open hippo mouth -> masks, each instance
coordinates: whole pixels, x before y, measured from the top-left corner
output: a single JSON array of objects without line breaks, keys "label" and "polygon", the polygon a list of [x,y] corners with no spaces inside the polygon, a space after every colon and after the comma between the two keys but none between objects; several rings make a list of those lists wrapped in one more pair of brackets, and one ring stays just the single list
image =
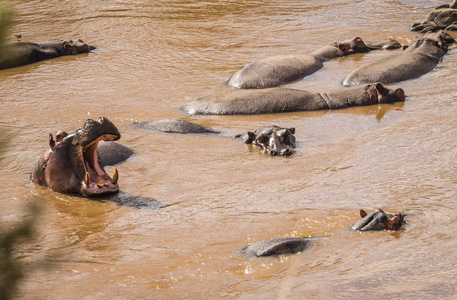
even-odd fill
[{"label": "open hippo mouth", "polygon": [[119,190],[118,180],[119,176],[116,168],[114,172],[112,179],[105,171],[98,152],[98,144],[101,140],[106,141],[112,141],[120,139],[120,134],[116,127],[108,119],[100,117],[98,121],[90,119],[87,120],[83,127],[76,131],[73,141],[73,145],[78,145],[79,147],[80,154],[78,155],[82,161],[84,173],[82,177],[81,188],[82,195],[91,196],[107,193],[113,193]]}]

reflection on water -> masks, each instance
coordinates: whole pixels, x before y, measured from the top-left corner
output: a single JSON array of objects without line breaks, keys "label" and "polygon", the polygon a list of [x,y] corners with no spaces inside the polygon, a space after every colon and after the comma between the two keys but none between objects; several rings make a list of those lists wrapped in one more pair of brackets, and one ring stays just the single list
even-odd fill
[{"label": "reflection on water", "polygon": [[[455,73],[457,58],[454,45],[435,70],[419,78],[395,85],[406,90],[406,103],[352,108],[345,110],[250,116],[188,116],[178,107],[201,96],[227,91],[223,80],[251,61],[280,53],[308,53],[334,41],[360,36],[367,41],[383,41],[391,37],[406,45],[418,34],[409,31],[413,22],[423,19],[437,1],[204,1],[29,1],[15,2],[15,17],[12,33],[22,35],[24,41],[39,41],[78,37],[99,49],[87,55],[61,58],[0,72],[0,181],[2,185],[0,221],[5,224],[15,224],[27,199],[38,198],[45,208],[40,220],[38,247],[22,250],[28,260],[47,258],[52,268],[31,273],[22,287],[20,298],[126,298],[220,298],[225,297],[275,299],[279,298],[312,299],[401,297],[406,298],[452,298],[455,294],[454,248],[457,242],[455,219],[457,135]],[[30,183],[28,177],[34,163],[47,146],[48,133],[80,127],[86,119],[107,116],[121,130],[121,142],[136,151],[128,161],[115,167],[120,171],[121,199],[153,205],[151,210],[57,193]],[[235,139],[234,135],[269,124],[295,128],[298,146],[293,157],[269,157]],[[355,67],[394,52],[376,51],[326,62],[323,69],[291,87],[321,92],[339,87],[344,77]],[[244,256],[239,250],[245,245],[266,239],[289,236],[318,236],[318,242],[304,254],[258,259]],[[359,210],[379,208],[391,213],[408,209],[408,226],[401,232],[356,233],[346,229],[358,218]],[[131,123],[152,120],[180,118],[222,131],[219,135],[176,135],[135,130]]]}]

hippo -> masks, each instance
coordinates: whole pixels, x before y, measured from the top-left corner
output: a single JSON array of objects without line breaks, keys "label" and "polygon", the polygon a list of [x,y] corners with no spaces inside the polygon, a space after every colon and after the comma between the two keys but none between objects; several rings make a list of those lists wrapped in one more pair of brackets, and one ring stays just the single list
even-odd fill
[{"label": "hippo", "polygon": [[314,238],[293,237],[291,238],[276,238],[255,243],[245,247],[241,251],[245,254],[258,257],[271,256],[275,256],[283,254],[292,254],[303,251],[309,247],[314,241]]},{"label": "hippo", "polygon": [[455,0],[450,4],[444,4],[436,7],[428,16],[423,22],[414,23],[412,27],[412,31],[419,31],[422,33],[430,32],[434,32],[443,29],[447,31],[457,31],[457,0]]},{"label": "hippo", "polygon": [[28,42],[15,42],[2,46],[0,58],[0,69],[12,68],[34,63],[45,60],[67,55],[75,55],[88,52],[96,48],[88,45],[79,39],[75,41],[66,39],[53,42],[36,43]]},{"label": "hippo", "polygon": [[373,62],[359,68],[351,72],[341,83],[345,86],[354,86],[369,83],[380,82],[386,84],[400,82],[405,80],[417,78],[429,72],[434,69],[440,60],[448,51],[448,44],[455,42],[453,38],[442,31],[437,33],[429,34],[417,39],[401,53],[392,55],[387,57],[383,57]]},{"label": "hippo", "polygon": [[36,164],[30,177],[33,182],[40,185],[49,187],[54,191],[62,193],[77,193],[83,196],[92,196],[109,193],[116,193],[119,189],[118,180],[119,176],[116,168],[112,178],[105,171],[98,152],[98,145],[100,141],[112,141],[119,140],[121,136],[118,130],[114,124],[106,118],[101,117],[97,120],[88,119],[83,126],[74,132],[69,134],[64,131],[60,131],[54,136],[49,134],[49,148],[40,158]]},{"label": "hippo", "polygon": [[404,220],[405,214],[401,213],[395,214],[386,214],[382,209],[378,209],[368,215],[364,210],[360,210],[360,215],[362,218],[353,224],[350,228],[351,230],[360,231],[392,230],[394,231],[398,230],[402,227],[405,222]]},{"label": "hippo", "polygon": [[[241,138],[244,143],[253,145],[261,149],[270,156],[289,156],[293,154],[293,150],[296,146],[295,133],[295,128],[285,128],[274,125],[270,125],[266,126],[262,126],[254,131],[248,131],[247,133],[237,135],[233,138]],[[179,119],[166,119],[152,122],[142,122],[134,123],[133,126],[141,129],[159,131],[170,133],[189,134],[216,134],[221,132],[219,131]]]},{"label": "hippo", "polygon": [[103,140],[99,142],[98,149],[98,153],[100,157],[101,163],[104,166],[113,166],[125,161],[129,158],[134,154],[133,150],[123,145],[117,143],[113,141],[103,141]]},{"label": "hippo", "polygon": [[263,152],[271,156],[277,156],[275,155],[286,156],[290,156],[293,152],[296,145],[295,135],[295,128],[284,128],[274,125],[268,126],[263,126],[257,129],[253,132],[249,131],[245,134],[236,136],[242,138],[243,142],[247,144],[251,144],[263,150]]},{"label": "hippo", "polygon": [[281,87],[258,90],[233,90],[221,95],[203,97],[198,100],[188,103],[181,108],[191,115],[198,114],[214,115],[257,114],[282,113],[288,112],[318,110],[339,109],[355,106],[369,105],[385,103],[391,103],[399,101],[405,101],[405,96],[404,92],[401,88],[393,90],[378,83],[356,87],[333,90],[326,93],[314,93],[306,91]]},{"label": "hippo", "polygon": [[219,131],[201,126],[194,123],[179,119],[164,119],[166,120],[161,120],[150,122],[138,122],[133,124],[133,126],[140,129],[162,131],[162,132],[188,134],[190,133],[199,134],[204,134],[219,133]]},{"label": "hippo", "polygon": [[256,61],[249,64],[231,76],[227,83],[229,86],[240,89],[260,89],[264,88],[275,87],[299,80],[317,71],[323,67],[323,63],[331,59],[357,53],[361,53],[376,49],[393,49],[402,47],[397,41],[391,39],[384,43],[374,44],[367,46],[361,38],[356,37],[351,40],[339,43],[335,42],[331,44],[313,52],[309,55],[277,55]]}]

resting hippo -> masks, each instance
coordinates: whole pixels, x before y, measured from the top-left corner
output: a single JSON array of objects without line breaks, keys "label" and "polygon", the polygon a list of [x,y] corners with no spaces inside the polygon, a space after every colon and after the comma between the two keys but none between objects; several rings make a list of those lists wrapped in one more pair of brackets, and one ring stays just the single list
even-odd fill
[{"label": "resting hippo", "polygon": [[[244,134],[236,135],[235,138],[242,138],[243,142],[247,144],[252,144],[262,149],[264,153],[266,153],[271,156],[289,156],[292,154],[295,147],[295,128],[284,128],[274,125],[269,126],[262,126],[253,132],[249,131]],[[141,122],[133,124],[134,127],[149,130],[161,131],[170,133],[193,134],[221,133],[218,131],[208,128],[180,119],[167,119],[151,122]]]},{"label": "resting hippo", "polygon": [[101,117],[96,121],[88,119],[82,127],[70,134],[60,130],[56,135],[55,140],[51,133],[49,139],[49,148],[41,157],[37,163],[31,175],[31,180],[37,184],[50,187],[54,191],[64,193],[77,193],[88,196],[117,192],[119,190],[117,169],[115,169],[112,179],[105,171],[104,167],[101,163],[98,151],[98,144],[100,140],[108,141],[119,140],[120,134],[115,125],[106,118]]},{"label": "resting hippo", "polygon": [[129,148],[112,141],[100,141],[98,147],[98,153],[100,157],[101,163],[104,166],[110,166],[118,164],[128,159],[135,152]]},{"label": "resting hippo", "polygon": [[412,31],[421,31],[422,33],[429,32],[437,31],[441,29],[448,31],[457,31],[457,0],[454,0],[451,4],[447,4],[441,5],[435,8],[423,22],[414,23],[412,27]]},{"label": "resting hippo", "polygon": [[386,214],[382,209],[378,209],[368,215],[364,210],[360,210],[360,216],[363,218],[354,223],[350,228],[352,230],[364,231],[375,230],[399,230],[405,222],[404,221],[404,214],[400,213],[396,214]]},{"label": "resting hippo", "polygon": [[393,90],[385,87],[380,83],[351,88],[339,89],[325,93],[314,93],[306,91],[281,87],[261,90],[232,90],[218,96],[208,96],[184,105],[182,109],[191,115],[196,114],[230,115],[239,114],[259,114],[278,113],[300,111],[338,109],[354,106],[370,105],[384,103],[391,103],[405,100],[405,95],[402,89]]},{"label": "resting hippo", "polygon": [[226,84],[232,87],[242,89],[257,89],[275,87],[289,83],[303,78],[315,72],[323,67],[323,62],[327,61],[331,59],[357,53],[367,52],[373,49],[391,49],[402,47],[396,40],[390,40],[385,43],[374,44],[369,46],[366,45],[361,38],[356,37],[351,40],[339,43],[335,42],[318,50],[313,52],[309,55],[278,55],[259,60],[249,64],[242,69],[231,76]]},{"label": "resting hippo", "polygon": [[150,122],[142,122],[134,123],[133,126],[137,128],[148,130],[155,130],[164,132],[175,133],[189,134],[190,133],[198,134],[215,133],[219,133],[219,131],[204,127],[184,120],[178,119],[164,119],[166,120],[161,120]]},{"label": "resting hippo", "polygon": [[243,253],[259,257],[266,256],[271,256],[285,254],[291,254],[303,251],[310,246],[314,239],[312,238],[303,238],[298,237],[294,238],[277,238],[263,241],[249,245],[242,249]]},{"label": "resting hippo", "polygon": [[371,63],[361,67],[350,73],[341,83],[345,86],[354,86],[369,83],[380,82],[385,84],[398,82],[419,77],[429,72],[434,69],[442,57],[447,53],[448,49],[447,44],[454,42],[454,38],[443,32],[428,34],[421,38],[417,39],[407,48],[401,53],[387,57],[383,57]]},{"label": "resting hippo", "polygon": [[34,63],[45,60],[67,55],[74,55],[83,53],[87,53],[96,48],[86,44],[81,40],[71,41],[73,40],[62,40],[55,42],[34,43],[28,42],[16,42],[6,45],[1,49],[0,62],[0,69],[12,68]]}]

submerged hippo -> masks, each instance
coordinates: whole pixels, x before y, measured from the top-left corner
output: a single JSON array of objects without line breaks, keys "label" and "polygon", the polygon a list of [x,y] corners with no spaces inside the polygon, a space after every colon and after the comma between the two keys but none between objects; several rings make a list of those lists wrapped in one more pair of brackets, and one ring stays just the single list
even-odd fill
[{"label": "submerged hippo", "polygon": [[428,32],[432,32],[437,31],[443,29],[447,31],[457,31],[457,0],[455,0],[450,4],[445,4],[438,6],[433,10],[423,22],[418,22],[412,25],[412,31],[419,31],[423,33]]},{"label": "submerged hippo", "polygon": [[281,87],[261,90],[231,90],[221,95],[204,97],[183,106],[182,109],[192,115],[196,114],[219,115],[252,114],[261,114],[276,113],[317,110],[339,109],[354,106],[370,105],[384,103],[391,103],[399,101],[405,101],[405,95],[402,89],[393,90],[384,86],[379,83],[357,87],[333,90],[326,93],[316,93],[300,90]]},{"label": "submerged hippo", "polygon": [[456,41],[450,36],[442,31],[438,33],[428,34],[421,38],[416,39],[412,44],[401,53],[382,58],[359,68],[350,73],[341,83],[345,86],[354,86],[369,83],[380,82],[385,84],[398,82],[419,77],[429,72],[434,69],[440,60],[448,51],[448,44]]},{"label": "submerged hippo", "polygon": [[398,230],[402,227],[404,223],[404,214],[400,213],[396,214],[386,214],[382,209],[378,209],[368,215],[364,210],[360,210],[360,216],[363,218],[354,223],[350,228],[352,230],[364,231],[377,230]]},{"label": "submerged hippo", "polygon": [[96,48],[88,45],[79,39],[75,41],[67,39],[54,42],[35,43],[27,42],[16,42],[6,45],[1,49],[0,56],[0,69],[12,68],[34,63],[45,60],[67,55],[75,55],[83,53],[87,53]]},{"label": "submerged hippo", "polygon": [[268,256],[275,256],[283,254],[292,254],[303,251],[309,247],[314,241],[314,238],[292,237],[294,238],[277,238],[263,241],[255,243],[245,247],[241,251],[245,254],[259,257]]},{"label": "submerged hippo", "polygon": [[78,193],[86,196],[90,196],[118,192],[119,188],[118,181],[119,176],[116,168],[112,178],[106,173],[98,152],[98,145],[100,141],[112,141],[120,139],[120,134],[115,125],[106,118],[101,117],[96,121],[88,119],[82,127],[70,134],[63,131],[59,131],[54,138],[51,133],[49,137],[49,148],[41,157],[37,163],[31,175],[31,180],[37,184],[49,187],[54,191],[64,193]]},{"label": "submerged hippo", "polygon": [[296,145],[295,132],[295,128],[284,128],[277,126],[274,125],[270,126],[263,126],[257,129],[253,132],[249,131],[243,135],[235,136],[241,138],[247,144],[251,144],[261,149],[270,156],[274,156],[278,155],[283,156],[290,156],[293,152]]},{"label": "submerged hippo", "polygon": [[242,69],[231,76],[226,84],[232,87],[242,89],[257,89],[275,87],[289,83],[303,78],[315,72],[323,67],[323,63],[331,59],[357,53],[367,52],[374,49],[393,49],[402,47],[397,41],[391,39],[384,43],[374,44],[367,46],[360,37],[356,37],[351,40],[339,43],[337,42],[331,44],[311,53],[310,55],[278,55],[259,60],[249,64]]},{"label": "submerged hippo", "polygon": [[[271,156],[291,156],[296,145],[294,133],[295,135],[295,128],[285,128],[274,125],[270,125],[268,126],[263,126],[252,132],[250,131],[244,134],[236,135],[235,138],[241,138],[245,144],[253,144],[253,145],[263,150],[263,152]],[[179,119],[167,119],[151,122],[141,122],[133,124],[133,126],[141,129],[159,131],[170,133],[191,134],[213,134],[220,133],[219,131]]]}]

